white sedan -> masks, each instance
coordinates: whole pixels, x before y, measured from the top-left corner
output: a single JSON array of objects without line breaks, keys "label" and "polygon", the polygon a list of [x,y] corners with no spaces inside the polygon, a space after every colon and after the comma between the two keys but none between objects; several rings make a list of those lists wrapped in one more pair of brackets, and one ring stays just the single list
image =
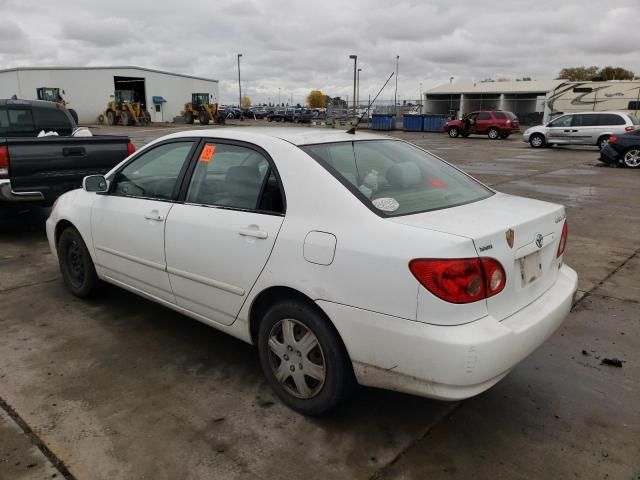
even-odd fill
[{"label": "white sedan", "polygon": [[187,131],[162,137],[127,158],[105,176],[85,177],[83,188],[60,196],[47,222],[47,236],[69,291],[82,298],[92,294],[102,281],[113,283],[257,346],[264,373],[277,395],[290,407],[305,414],[319,414],[335,406],[357,383],[446,400],[464,399],[490,388],[554,333],[569,312],[577,285],[576,272],[562,262],[568,234],[563,206],[498,193],[435,156],[407,142],[373,134],[306,129],[243,128]]}]

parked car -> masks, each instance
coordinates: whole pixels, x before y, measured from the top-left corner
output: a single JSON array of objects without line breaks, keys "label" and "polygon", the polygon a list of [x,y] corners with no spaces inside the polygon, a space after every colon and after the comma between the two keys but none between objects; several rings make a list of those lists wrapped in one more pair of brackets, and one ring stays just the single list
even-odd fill
[{"label": "parked car", "polygon": [[[0,214],[29,205],[50,206],[64,192],[79,188],[84,177],[88,175],[106,173],[136,149],[127,136],[69,136],[76,128],[75,122],[67,110],[52,102],[16,100],[0,100]],[[60,134],[56,136],[35,137],[41,130]]]},{"label": "parked car", "polygon": [[511,133],[519,131],[519,121],[517,116],[511,112],[494,110],[496,111],[478,111],[467,114],[461,120],[455,119],[447,121],[443,128],[452,139],[460,136],[466,137],[472,134],[485,134],[491,139],[508,138]]},{"label": "parked car", "polygon": [[276,110],[266,116],[267,121],[270,122],[274,121],[277,122],[293,122],[294,116],[293,111],[285,110]]},{"label": "parked car", "polygon": [[257,346],[264,374],[277,395],[290,407],[305,414],[319,414],[337,405],[350,391],[355,382],[440,399],[456,400],[473,396],[491,387],[557,330],[571,308],[578,275],[563,262],[568,233],[563,206],[498,193],[431,154],[407,142],[379,135],[328,130],[244,128],[179,132],[155,140],[103,176],[85,177],[82,189],[61,196],[47,221],[47,237],[67,288],[78,297],[90,297],[102,280],[118,285]]},{"label": "parked car", "polygon": [[534,148],[556,145],[594,145],[602,149],[612,135],[620,135],[640,128],[640,121],[634,116],[625,112],[582,112],[562,115],[545,124],[527,129],[523,135],[522,140],[529,143]]},{"label": "parked car", "polygon": [[632,168],[640,168],[640,129],[638,129],[622,135],[612,135],[609,139],[608,143],[601,149],[599,160],[605,163],[615,165],[620,164]]},{"label": "parked car", "polygon": [[318,116],[317,114],[307,109],[298,109],[294,112],[293,119],[293,123],[309,123]]}]

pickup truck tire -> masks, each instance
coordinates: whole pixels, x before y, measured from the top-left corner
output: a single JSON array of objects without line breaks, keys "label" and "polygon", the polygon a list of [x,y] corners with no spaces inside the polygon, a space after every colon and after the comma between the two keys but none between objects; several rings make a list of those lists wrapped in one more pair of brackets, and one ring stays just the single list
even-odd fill
[{"label": "pickup truck tire", "polygon": [[489,129],[487,134],[489,139],[494,140],[496,140],[500,138],[500,132],[497,128],[493,127]]},{"label": "pickup truck tire", "polygon": [[453,138],[457,138],[459,134],[459,129],[456,127],[452,127],[448,129],[448,133],[449,137]]},{"label": "pickup truck tire", "polygon": [[67,227],[60,236],[57,245],[57,251],[60,269],[64,282],[73,295],[82,298],[87,298],[95,291],[99,283],[95,268],[87,248],[79,232],[74,227]]}]

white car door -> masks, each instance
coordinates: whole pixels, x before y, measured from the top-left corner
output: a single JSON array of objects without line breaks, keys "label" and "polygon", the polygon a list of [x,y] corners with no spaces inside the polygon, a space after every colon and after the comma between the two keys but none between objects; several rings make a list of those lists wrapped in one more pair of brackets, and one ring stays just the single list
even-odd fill
[{"label": "white car door", "polygon": [[548,124],[547,137],[547,143],[570,143],[571,139],[571,127],[573,115],[565,115],[555,119]]},{"label": "white car door", "polygon": [[97,195],[92,207],[91,227],[97,267],[109,280],[171,303],[175,302],[166,270],[164,233],[166,220],[180,187],[179,181],[186,170],[188,159],[198,140],[181,140],[160,144],[142,152],[113,176],[108,193]]},{"label": "white car door", "polygon": [[266,154],[252,146],[210,141],[203,146],[197,158],[184,203],[174,205],[166,221],[166,259],[170,282],[178,305],[208,320],[227,325],[233,323],[248,294],[268,260],[284,218],[284,196],[275,171]]}]

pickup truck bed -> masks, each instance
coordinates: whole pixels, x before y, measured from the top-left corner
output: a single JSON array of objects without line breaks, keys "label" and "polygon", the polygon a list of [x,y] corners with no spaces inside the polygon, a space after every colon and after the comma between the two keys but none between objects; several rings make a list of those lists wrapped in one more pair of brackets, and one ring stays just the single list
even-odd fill
[{"label": "pickup truck bed", "polygon": [[50,136],[37,138],[0,138],[0,209],[9,205],[31,203],[49,207],[59,196],[67,191],[81,187],[83,178],[88,175],[105,173],[136,150],[127,136],[63,137]]}]

